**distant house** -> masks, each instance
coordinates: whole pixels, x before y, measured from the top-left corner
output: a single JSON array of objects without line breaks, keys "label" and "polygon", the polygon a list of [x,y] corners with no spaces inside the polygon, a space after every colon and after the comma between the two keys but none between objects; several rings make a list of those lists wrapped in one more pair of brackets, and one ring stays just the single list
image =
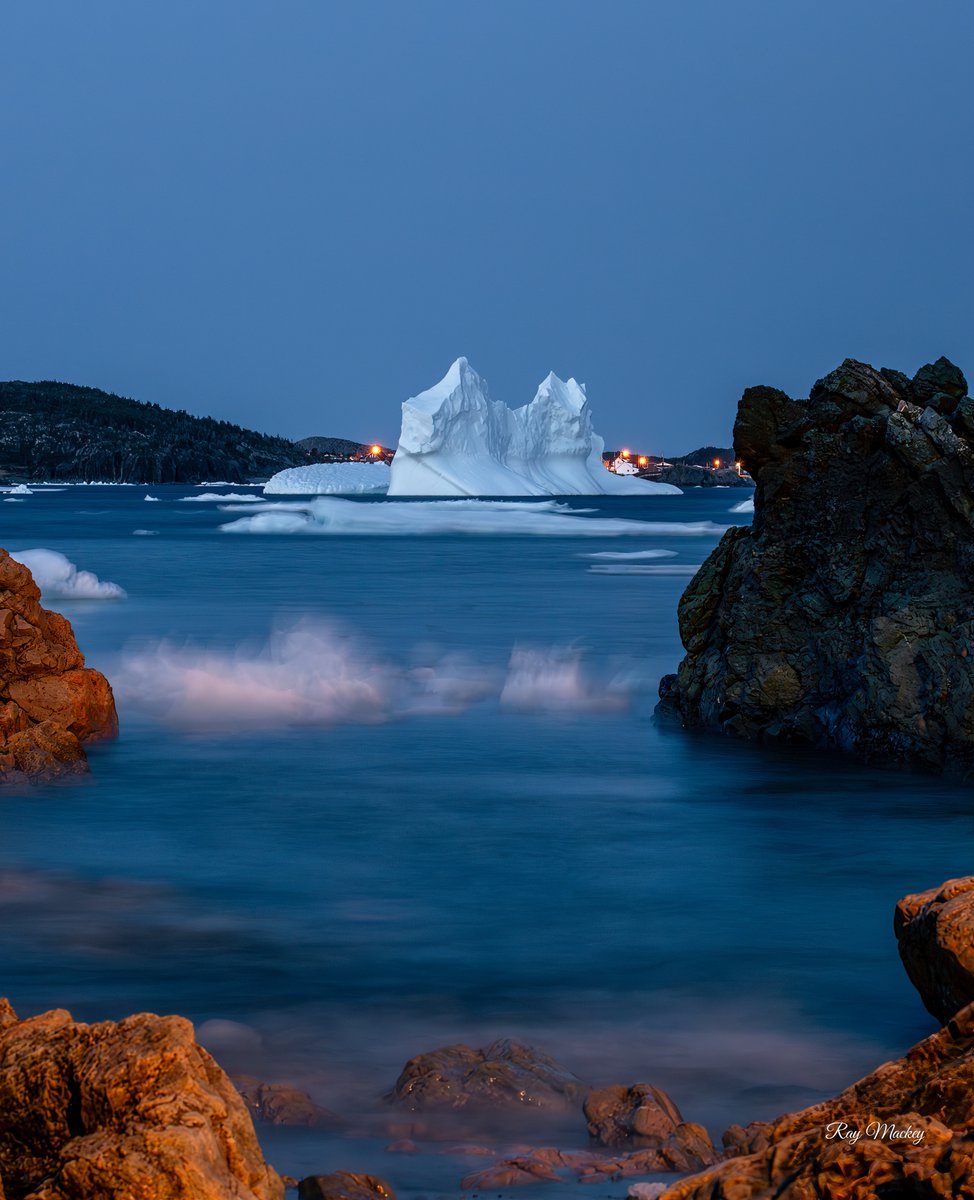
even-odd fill
[{"label": "distant house", "polygon": [[612,461],[609,469],[619,475],[639,475],[640,469],[628,454],[620,454]]}]

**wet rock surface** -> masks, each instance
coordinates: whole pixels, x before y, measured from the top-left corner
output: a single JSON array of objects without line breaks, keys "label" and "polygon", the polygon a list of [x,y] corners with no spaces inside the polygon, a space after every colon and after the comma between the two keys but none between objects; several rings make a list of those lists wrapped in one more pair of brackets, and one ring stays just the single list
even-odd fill
[{"label": "wet rock surface", "polygon": [[974,876],[950,880],[937,888],[905,897],[897,905],[894,925],[901,958],[909,976],[929,1011],[941,1021],[948,1021],[956,1012],[974,1001]]},{"label": "wet rock surface", "polygon": [[579,1106],[589,1089],[580,1080],[543,1053],[515,1041],[505,1039],[493,1043],[482,1050],[462,1044],[445,1047],[416,1056],[406,1064],[387,1100],[415,1111],[441,1109],[508,1109],[520,1107],[565,1109]]},{"label": "wet rock surface", "polygon": [[810,1200],[813,1196],[838,1198],[974,1196],[974,1004],[958,1012],[945,1028],[911,1048],[903,1058],[887,1063],[830,1100],[770,1122],[730,1128],[724,1138],[729,1158],[717,1167],[671,1186],[664,1200],[747,1200],[774,1196],[789,1200]]},{"label": "wet rock surface", "polygon": [[40,606],[40,593],[28,569],[0,549],[0,783],[27,779],[38,781],[87,772],[88,766],[82,743],[115,737],[118,727],[114,699],[108,682],[99,672],[86,667],[69,622],[62,616]]},{"label": "wet rock surface", "polygon": [[756,481],[753,527],[730,529],[689,585],[679,604],[680,633],[687,653],[676,675],[663,677],[659,711],[685,723],[746,738],[840,748],[880,764],[907,764],[968,776],[974,769],[974,625],[969,600],[974,584],[974,407],[960,369],[942,358],[913,377],[849,360],[816,384],[807,400],[797,401],[770,387],[749,388],[740,402],[734,433],[736,455]]},{"label": "wet rock surface", "polygon": [[283,1200],[283,1183],[263,1159],[245,1105],[223,1072],[195,1041],[192,1026],[182,1018],[143,1014],[93,1025],[78,1024],[62,1009],[19,1022],[9,1003],[0,1000],[0,1179],[7,1200],[182,1200]]},{"label": "wet rock surface", "polygon": [[298,1189],[299,1200],[395,1200],[395,1194],[390,1187],[381,1180],[374,1176],[343,1171],[338,1171],[325,1175],[312,1176],[301,1180]]},{"label": "wet rock surface", "polygon": [[649,1084],[642,1083],[631,1086],[617,1085],[594,1090],[585,1098],[584,1111],[590,1136],[604,1146],[657,1146],[674,1135],[683,1121],[680,1111],[667,1094]]}]

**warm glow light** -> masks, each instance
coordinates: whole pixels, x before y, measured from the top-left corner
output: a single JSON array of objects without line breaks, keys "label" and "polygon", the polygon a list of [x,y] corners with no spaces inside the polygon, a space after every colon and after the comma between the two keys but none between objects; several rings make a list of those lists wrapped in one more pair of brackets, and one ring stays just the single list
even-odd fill
[{"label": "warm glow light", "polygon": [[644,456],[640,456],[638,460],[638,465],[644,466],[648,465],[648,458]]},{"label": "warm glow light", "polygon": [[623,449],[621,453],[622,457],[628,459],[630,456],[630,451],[627,449]]},{"label": "warm glow light", "polygon": [[719,468],[721,463],[721,461],[718,457],[713,460],[713,464],[715,468]]},{"label": "warm glow light", "polygon": [[371,445],[371,452],[373,455],[377,455],[381,453],[382,449],[381,445]]}]

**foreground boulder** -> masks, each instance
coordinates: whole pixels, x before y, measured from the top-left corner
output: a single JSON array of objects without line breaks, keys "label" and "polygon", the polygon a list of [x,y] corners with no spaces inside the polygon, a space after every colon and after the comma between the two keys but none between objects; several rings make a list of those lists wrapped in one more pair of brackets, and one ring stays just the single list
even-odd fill
[{"label": "foreground boulder", "polygon": [[847,749],[879,763],[910,763],[967,776],[974,768],[974,634],[969,601],[974,585],[974,407],[960,370],[943,358],[908,377],[850,360],[814,385],[808,400],[796,401],[776,389],[758,386],[743,393],[734,430],[735,454],[756,481],[753,527],[730,529],[689,585],[679,605],[680,633],[687,653],[676,675],[662,679],[660,710],[693,725],[747,738]]},{"label": "foreground boulder", "polygon": [[343,1171],[338,1171],[327,1175],[311,1176],[301,1180],[298,1189],[299,1200],[395,1200],[395,1194],[391,1188],[381,1180],[373,1176]]},{"label": "foreground boulder", "polygon": [[118,725],[113,695],[107,680],[99,672],[86,667],[68,620],[40,606],[40,593],[27,567],[13,560],[5,550],[0,550],[0,782],[18,778],[46,779],[88,771],[82,743],[116,736]]},{"label": "foreground boulder", "polygon": [[674,1185],[664,1195],[664,1200],[748,1200],[773,1196],[782,1200],[810,1200],[821,1197],[867,1200],[876,1197],[974,1197],[974,1008],[973,1004],[957,1013],[945,1028],[913,1047],[903,1058],[885,1064],[834,1098],[771,1122],[731,1128],[724,1138],[730,1158],[716,1167]]},{"label": "foreground boulder", "polygon": [[413,1110],[478,1108],[497,1109],[524,1107],[537,1108],[567,1108],[579,1106],[588,1089],[580,1080],[543,1053],[513,1040],[503,1039],[479,1050],[463,1044],[450,1046],[416,1056],[407,1063],[387,1099]]},{"label": "foreground boulder", "polygon": [[6,1001],[0,1001],[0,1196],[14,1200],[282,1200],[285,1188],[276,1173],[263,1160],[246,1107],[227,1077],[195,1041],[192,1026],[182,1018],[141,1015],[93,1025],[75,1023],[67,1012],[57,1010],[20,1022]]},{"label": "foreground boulder", "polygon": [[683,1123],[682,1115],[672,1099],[663,1091],[648,1084],[637,1084],[630,1087],[616,1085],[594,1090],[586,1097],[583,1108],[590,1136],[604,1146],[656,1146],[674,1135]]},{"label": "foreground boulder", "polygon": [[974,876],[949,881],[940,887],[905,897],[897,905],[894,927],[898,941],[900,955],[909,976],[929,1011],[941,1021],[947,1021],[960,1009],[974,1002]]}]

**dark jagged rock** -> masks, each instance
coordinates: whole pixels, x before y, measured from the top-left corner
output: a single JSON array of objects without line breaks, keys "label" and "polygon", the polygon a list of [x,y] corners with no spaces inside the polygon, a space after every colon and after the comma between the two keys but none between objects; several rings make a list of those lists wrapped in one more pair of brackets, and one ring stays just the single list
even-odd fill
[{"label": "dark jagged rock", "polygon": [[81,743],[111,738],[117,734],[118,724],[113,695],[107,680],[97,671],[86,667],[68,620],[40,606],[40,592],[27,568],[0,549],[0,783],[27,778],[36,781],[87,772],[87,759]]},{"label": "dark jagged rock", "polygon": [[286,439],[264,435],[235,425],[109,394],[97,389],[54,382],[2,382],[0,390],[0,478],[44,480],[195,484],[206,480],[240,482],[267,477],[282,469],[307,464],[307,452]]},{"label": "dark jagged rock", "polygon": [[904,897],[897,905],[894,928],[898,941],[900,955],[909,976],[928,1010],[941,1021],[947,1021],[959,1010],[974,1002],[974,877],[966,877],[948,881],[939,887]]},{"label": "dark jagged rock", "polygon": [[944,358],[917,372],[914,380],[849,359],[814,386],[807,401],[794,401],[775,388],[750,388],[741,399],[734,433],[736,454],[756,481],[754,525],[729,530],[685,591],[679,606],[680,633],[687,653],[676,674],[662,680],[660,712],[678,716],[683,723],[748,738],[844,749],[881,764],[907,763],[967,776],[974,768],[974,626],[970,606],[974,577],[974,412],[962,373]]}]

